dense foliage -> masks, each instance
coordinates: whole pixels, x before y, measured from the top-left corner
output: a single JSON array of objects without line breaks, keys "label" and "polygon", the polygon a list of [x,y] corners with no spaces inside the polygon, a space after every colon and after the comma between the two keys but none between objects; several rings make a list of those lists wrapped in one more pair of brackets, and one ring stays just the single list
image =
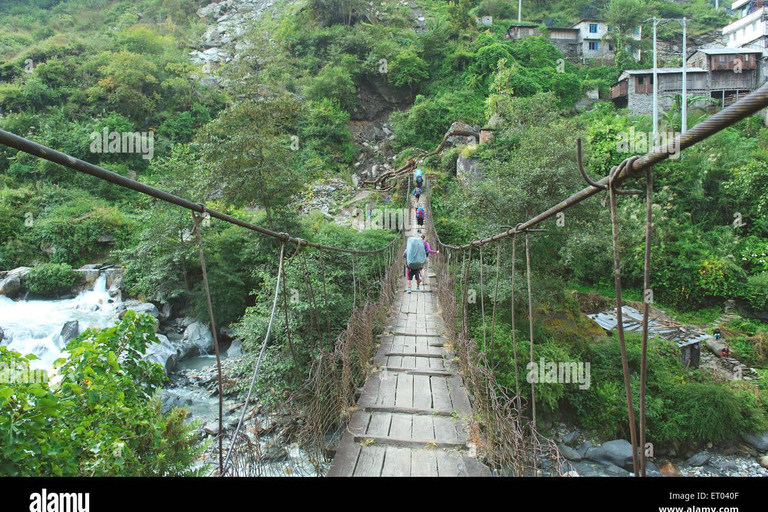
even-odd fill
[{"label": "dense foliage", "polygon": [[193,473],[191,468],[201,451],[191,425],[185,422],[185,411],[181,408],[162,414],[156,393],[165,379],[163,367],[140,359],[149,344],[158,342],[154,333],[155,319],[129,311],[117,326],[99,331],[88,330],[67,345],[68,358],[60,360],[56,378],[47,383],[44,370],[35,371],[29,367],[35,356],[23,356],[0,346],[0,362],[5,373],[0,381],[0,432],[4,438],[0,450],[0,474],[14,476],[176,476]]}]

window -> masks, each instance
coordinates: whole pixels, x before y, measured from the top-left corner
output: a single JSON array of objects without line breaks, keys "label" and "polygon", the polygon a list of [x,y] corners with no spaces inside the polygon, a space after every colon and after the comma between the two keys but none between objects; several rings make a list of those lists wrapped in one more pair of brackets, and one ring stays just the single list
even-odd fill
[{"label": "window", "polygon": [[609,45],[609,51],[612,51],[610,52],[614,51],[614,45],[610,44]]},{"label": "window", "polygon": [[589,26],[589,32],[592,33],[597,33],[598,31],[598,25],[595,23],[590,23]]},{"label": "window", "polygon": [[718,63],[723,64],[727,62],[727,56],[725,55],[718,55]]},{"label": "window", "polygon": [[597,51],[599,46],[598,47],[598,42],[594,41],[590,41],[588,44],[588,49],[591,51]]},{"label": "window", "polygon": [[637,84],[640,85],[644,85],[644,77],[640,76],[638,77],[637,78]]},{"label": "window", "polygon": [[612,32],[613,31],[613,27],[612,26],[608,26],[607,29],[608,32]]}]

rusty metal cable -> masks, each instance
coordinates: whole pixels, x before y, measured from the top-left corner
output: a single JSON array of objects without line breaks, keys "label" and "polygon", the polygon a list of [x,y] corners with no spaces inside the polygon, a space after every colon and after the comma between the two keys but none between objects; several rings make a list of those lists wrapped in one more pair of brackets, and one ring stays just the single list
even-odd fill
[{"label": "rusty metal cable", "polygon": [[[193,211],[192,216],[194,225],[193,229],[196,233],[199,250],[199,255],[209,317],[210,325],[214,346],[217,368],[218,392],[218,436],[219,467],[222,468],[223,454],[223,381],[220,352],[209,284],[208,280],[205,256],[202,238],[200,217]],[[203,212],[201,216],[205,214],[205,208],[203,205]]]},{"label": "rusty metal cable", "polygon": [[497,246],[496,265],[496,269],[495,286],[493,303],[492,314],[491,336],[490,343],[490,359],[493,363],[494,357],[494,339],[496,320],[496,311],[498,295],[498,290],[500,269],[501,249],[501,245]]},{"label": "rusty metal cable", "polygon": [[[768,106],[768,82],[754,92],[689,129],[684,134],[680,134],[663,146],[658,148],[641,157],[633,157],[632,165],[622,167],[621,171],[612,179],[619,184],[631,177],[639,177],[650,167],[687,148],[723,129],[728,127]],[[523,231],[536,225],[564,210],[604,190],[608,183],[609,175],[596,182],[597,187],[591,185],[585,188],[538,215],[510,229],[487,238],[477,239],[462,245],[442,244],[448,247],[460,249],[487,244]]]},{"label": "rusty metal cable", "polygon": [[646,182],[646,223],[644,265],[644,282],[643,305],[641,360],[640,407],[640,473],[641,477],[646,477],[646,455],[645,451],[646,435],[646,399],[647,377],[647,352],[649,331],[648,327],[650,308],[650,295],[651,291],[650,284],[651,248],[652,236],[652,204],[653,182],[653,168],[648,166]]},{"label": "rusty metal cable", "polygon": [[249,388],[235,432],[232,438],[224,465],[220,469],[220,476],[225,476],[233,449],[237,441],[239,432],[240,432],[259,372],[264,354],[269,341],[275,315],[279,295],[281,278],[283,271],[285,248],[285,242],[281,242],[280,246],[279,263],[277,274],[277,280],[271,312],[266,334],[264,338],[250,383]]},{"label": "rusty metal cable", "polygon": [[[529,234],[525,233],[525,240],[526,264],[527,291],[528,295],[529,327],[530,362],[532,366],[534,362],[534,352],[533,347],[534,343],[533,326],[532,286],[531,281],[530,253],[529,248]],[[533,429],[535,430],[537,426],[536,410],[535,389],[534,379],[531,379],[531,393],[532,421]]]},{"label": "rusty metal cable", "polygon": [[186,199],[145,184],[47,147],[4,130],[0,130],[0,143],[26,153],[61,165],[74,170],[135,191],[198,213],[207,213],[212,217],[225,221],[282,241],[286,243],[293,243],[300,246],[311,247],[337,252],[359,254],[369,254],[381,252],[384,248],[373,250],[355,250],[321,244],[294,237],[287,233],[279,233],[206,207],[204,204],[190,201]]},{"label": "rusty metal cable", "polygon": [[480,291],[481,313],[482,321],[483,343],[483,352],[487,351],[486,350],[486,324],[484,302],[483,272],[483,252],[482,245],[479,249],[479,257]]},{"label": "rusty metal cable", "polygon": [[512,240],[512,263],[511,302],[511,322],[513,349],[513,360],[515,376],[516,396],[516,401],[518,414],[522,413],[521,397],[519,379],[517,348],[515,317],[515,300],[516,260],[516,235],[513,235]]},{"label": "rusty metal cable", "polygon": [[[630,379],[625,340],[623,322],[621,277],[618,227],[618,217],[616,197],[616,190],[617,184],[613,178],[621,172],[621,166],[616,166],[611,171],[608,188],[611,219],[614,260],[614,270],[616,297],[617,328],[620,346],[623,374],[627,406],[633,457],[633,467],[635,476],[638,476],[637,441],[635,420],[630,383]],[[622,164],[627,163],[626,159]]]}]

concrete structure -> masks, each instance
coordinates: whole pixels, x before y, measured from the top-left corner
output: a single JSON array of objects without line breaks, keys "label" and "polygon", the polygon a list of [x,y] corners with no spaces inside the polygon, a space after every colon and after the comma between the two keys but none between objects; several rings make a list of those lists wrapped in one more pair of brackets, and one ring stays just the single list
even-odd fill
[{"label": "concrete structure", "polygon": [[[612,42],[603,38],[613,32],[613,28],[604,22],[594,19],[584,19],[570,27],[564,28],[552,27],[548,28],[550,42],[558,48],[566,57],[575,60],[600,59],[612,64],[615,57],[615,48]],[[529,24],[512,24],[505,35],[506,39],[519,40],[527,37],[541,35],[537,26]],[[641,31],[639,26],[635,33],[631,35],[631,39],[639,41],[641,37]],[[633,55],[636,60],[640,60],[640,49],[633,49]]]},{"label": "concrete structure", "polygon": [[567,58],[576,60],[581,54],[581,45],[579,39],[580,29],[576,28],[549,28],[550,38],[550,42],[558,48],[563,54]]},{"label": "concrete structure", "polygon": [[537,26],[531,25],[514,24],[509,27],[504,37],[507,39],[517,40],[532,36],[536,36],[540,35],[539,31]]},{"label": "concrete structure", "polygon": [[[605,40],[605,36],[610,35],[613,31],[613,27],[608,25],[604,22],[596,19],[582,19],[570,28],[579,30],[578,38],[579,48],[579,55],[584,59],[601,59],[611,61],[615,58],[615,48],[612,42]],[[641,29],[639,26],[630,37],[632,40],[639,41],[641,37]],[[640,59],[640,49],[633,49],[633,55],[636,60]]]},{"label": "concrete structure", "polygon": [[[653,114],[653,69],[644,69],[642,70],[624,70],[611,89],[611,99],[618,108],[629,108],[634,114]],[[658,92],[659,110],[670,109],[674,102],[674,97],[682,93],[682,68],[657,68],[659,82]],[[687,96],[709,96],[708,81],[708,73],[706,69],[692,68],[687,68]]]},{"label": "concrete structure", "polygon": [[736,0],[732,6],[733,11],[737,14],[738,19],[722,28],[722,32],[725,43],[728,47],[756,49],[762,51],[764,57],[768,57],[768,53],[766,53],[766,21],[768,12],[764,5],[765,0]]}]

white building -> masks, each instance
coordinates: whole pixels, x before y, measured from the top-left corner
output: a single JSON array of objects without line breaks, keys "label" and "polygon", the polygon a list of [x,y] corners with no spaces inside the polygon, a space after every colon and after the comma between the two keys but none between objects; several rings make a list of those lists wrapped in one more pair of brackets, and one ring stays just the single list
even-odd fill
[{"label": "white building", "polygon": [[[570,27],[579,30],[578,38],[580,55],[585,59],[593,58],[602,59],[613,59],[615,55],[615,48],[612,41],[604,40],[605,36],[611,34],[615,28],[602,21],[594,19],[583,19]],[[629,36],[632,40],[639,41],[641,38],[641,27],[637,27],[634,32]],[[640,52],[639,48],[630,48],[635,59],[640,60]]]},{"label": "white building", "polygon": [[739,19],[722,28],[722,32],[725,44],[729,47],[736,48],[741,48],[758,49],[763,51],[763,57],[768,57],[765,44],[767,11],[764,5],[764,0],[736,0],[731,7],[737,15]]}]

